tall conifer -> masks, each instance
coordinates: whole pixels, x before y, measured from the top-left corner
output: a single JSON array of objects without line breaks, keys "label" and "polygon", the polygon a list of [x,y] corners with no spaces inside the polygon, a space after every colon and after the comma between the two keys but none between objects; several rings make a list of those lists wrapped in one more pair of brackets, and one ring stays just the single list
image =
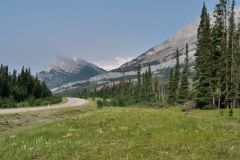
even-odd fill
[{"label": "tall conifer", "polygon": [[174,86],[175,88],[174,84],[175,82],[174,81],[174,77],[173,70],[171,67],[170,71],[168,85],[168,95],[167,102],[170,104],[174,104],[176,100],[176,95],[175,90]]},{"label": "tall conifer", "polygon": [[210,33],[211,35],[210,22],[210,18],[206,7],[204,2],[201,15],[201,19],[197,34],[197,48],[195,56],[196,56],[195,66],[194,83],[194,88],[195,100],[198,104],[200,108],[201,107],[211,102],[210,83],[211,78],[210,80],[211,75],[210,70],[211,72],[211,61],[210,57],[211,47],[211,40]]},{"label": "tall conifer", "polygon": [[177,94],[179,90],[180,75],[180,68],[179,55],[179,51],[177,47],[176,54],[176,63],[175,67],[174,76],[173,86],[175,91],[175,96],[174,94],[176,101],[177,99]]},{"label": "tall conifer", "polygon": [[179,100],[183,102],[184,101],[186,101],[189,97],[189,80],[188,82],[189,74],[189,63],[188,48],[188,44],[186,44],[185,59],[184,66],[184,70],[183,68],[182,74],[180,86],[179,91],[179,97],[178,95]]}]

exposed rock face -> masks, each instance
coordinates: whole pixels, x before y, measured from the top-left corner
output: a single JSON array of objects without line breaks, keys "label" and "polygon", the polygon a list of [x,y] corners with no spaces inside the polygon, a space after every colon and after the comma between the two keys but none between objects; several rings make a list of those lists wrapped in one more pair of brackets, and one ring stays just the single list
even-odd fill
[{"label": "exposed rock face", "polygon": [[46,71],[43,71],[38,74],[39,79],[45,82],[49,88],[59,87],[60,86],[64,84],[72,82],[81,80],[85,80],[98,75],[101,74],[106,73],[106,71],[100,68],[93,64],[81,59],[77,58],[69,58],[61,56],[57,56],[54,61],[50,68]]},{"label": "exposed rock face", "polygon": [[[190,60],[194,61],[194,58],[193,58],[196,48],[197,34],[197,30],[200,23],[200,18],[196,20],[196,21],[189,24],[184,27],[178,31],[177,32],[174,36],[166,41],[155,46],[131,61],[126,63],[122,65],[119,69],[124,70],[131,70],[137,66],[140,63],[143,67],[147,64],[155,64],[159,63],[164,67],[168,67],[172,65],[172,61],[171,60],[175,57],[171,55],[176,52],[177,47],[181,53],[182,52],[183,52],[185,48],[186,43],[190,44],[189,45],[190,55]],[[240,15],[240,8],[238,7],[236,8],[235,9],[235,19],[237,25],[239,23]],[[215,20],[213,13],[210,13],[211,24],[213,25]]]},{"label": "exposed rock face", "polygon": [[135,59],[122,65],[119,69],[133,68],[137,66],[139,64],[143,65],[148,63],[152,63],[157,61],[161,63],[166,62],[172,59],[171,54],[175,53],[177,48],[179,48],[180,52],[185,48],[186,43],[190,44],[189,45],[189,49],[193,51],[196,47],[197,36],[196,35],[199,24],[199,20],[197,20],[197,21],[187,25],[187,26],[181,29],[177,32],[175,36],[174,36],[170,39],[150,49]]}]

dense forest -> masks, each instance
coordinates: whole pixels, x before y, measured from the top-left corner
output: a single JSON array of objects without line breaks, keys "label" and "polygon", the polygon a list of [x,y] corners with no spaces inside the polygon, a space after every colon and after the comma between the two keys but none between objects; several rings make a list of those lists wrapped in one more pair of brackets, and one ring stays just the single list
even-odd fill
[{"label": "dense forest", "polygon": [[198,37],[196,56],[194,79],[193,87],[195,96],[194,99],[201,107],[208,104],[217,105],[219,109],[220,107],[229,108],[239,107],[240,85],[239,87],[240,79],[240,24],[236,25],[235,18],[235,0],[230,3],[229,1],[225,0],[220,0],[215,8],[214,15],[215,21],[213,25],[210,24],[210,18],[205,5],[203,6],[200,25],[198,31],[197,39]]},{"label": "dense forest", "polygon": [[20,74],[17,74],[17,72],[15,69],[12,73],[10,72],[9,71],[8,66],[5,66],[1,65],[0,68],[0,108],[13,107],[27,106],[31,106],[56,103],[57,102],[61,101],[61,97],[53,97],[51,92],[47,87],[44,82],[41,82],[37,77],[33,77],[31,74],[30,68],[25,68],[23,67]]},{"label": "dense forest", "polygon": [[195,55],[196,60],[195,61],[193,70],[190,70],[188,52],[188,44],[186,44],[185,53],[185,61],[182,68],[179,62],[179,50],[176,51],[176,63],[175,67],[170,69],[169,78],[168,83],[161,82],[159,77],[162,75],[153,75],[150,66],[148,68],[143,74],[141,71],[141,66],[137,66],[137,76],[136,80],[126,79],[123,77],[121,81],[113,84],[107,84],[102,87],[90,92],[86,90],[78,94],[78,96],[93,97],[99,97],[103,98],[102,105],[110,103],[105,99],[111,99],[111,105],[118,105],[123,106],[127,105],[145,103],[161,105],[170,104],[168,105],[183,104],[189,101],[191,101],[195,103],[197,107],[202,108],[208,107],[217,108],[234,108],[240,106],[240,22],[238,25],[235,20],[235,0],[230,1],[224,0],[219,0],[218,4],[215,7],[213,25],[211,22],[210,16],[204,3],[202,10],[200,24],[197,33],[197,47]]}]

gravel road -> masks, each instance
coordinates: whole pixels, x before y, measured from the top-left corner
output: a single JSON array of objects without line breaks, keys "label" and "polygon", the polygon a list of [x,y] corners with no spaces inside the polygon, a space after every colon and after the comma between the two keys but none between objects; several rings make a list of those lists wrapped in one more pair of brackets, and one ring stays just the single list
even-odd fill
[{"label": "gravel road", "polygon": [[76,98],[72,98],[68,97],[68,101],[67,102],[63,104],[59,104],[47,106],[38,106],[34,107],[18,108],[4,109],[0,109],[0,115],[7,114],[11,114],[24,112],[37,111],[49,109],[63,108],[67,107],[71,107],[83,105],[87,103],[87,100],[83,99]]}]

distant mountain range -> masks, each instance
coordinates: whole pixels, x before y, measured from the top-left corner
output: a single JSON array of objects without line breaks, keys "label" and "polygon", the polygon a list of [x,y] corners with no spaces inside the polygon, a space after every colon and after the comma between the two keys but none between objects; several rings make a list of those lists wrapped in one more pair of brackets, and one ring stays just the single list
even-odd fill
[{"label": "distant mountain range", "polygon": [[96,86],[115,81],[118,81],[122,77],[124,72],[124,76],[132,77],[136,76],[136,71],[138,64],[141,64],[143,73],[147,69],[148,65],[151,65],[151,69],[156,75],[160,69],[168,68],[174,66],[175,62],[175,53],[177,48],[179,48],[180,54],[180,63],[183,63],[185,58],[184,54],[185,48],[186,43],[188,43],[190,52],[189,51],[190,62],[194,62],[194,55],[196,47],[196,42],[197,38],[196,37],[197,29],[199,24],[199,20],[196,21],[189,24],[183,28],[178,31],[173,37],[166,41],[155,46],[131,61],[125,63],[118,68],[96,76],[94,76],[86,80],[80,80],[75,82],[67,83],[59,87],[53,89],[52,91],[56,93],[57,92],[61,92],[66,90],[80,88],[88,86]]},{"label": "distant mountain range", "polygon": [[62,56],[57,56],[54,61],[53,63],[47,71],[43,71],[38,74],[38,78],[46,83],[49,88],[53,88],[58,87],[64,84],[72,82],[81,80],[85,80],[92,77],[97,75],[106,73],[107,71],[91,63],[81,59],[73,57],[74,58],[69,58]]},{"label": "distant mountain range", "polygon": [[[196,51],[197,31],[200,21],[199,19],[187,25],[178,31],[173,37],[162,43],[161,43],[150,49],[136,58],[122,65],[118,68],[107,72],[103,71],[97,72],[95,76],[87,76],[82,75],[81,79],[77,79],[81,76],[75,76],[74,81],[72,78],[70,83],[68,83],[63,79],[61,84],[65,84],[60,86],[58,85],[50,85],[57,87],[52,89],[53,92],[61,92],[66,90],[86,87],[91,86],[96,86],[115,81],[117,81],[122,77],[124,72],[124,76],[132,77],[136,76],[136,71],[138,64],[141,64],[143,73],[146,70],[148,65],[151,65],[151,68],[154,74],[158,74],[159,70],[163,70],[175,66],[175,57],[176,49],[178,48],[180,52],[180,63],[184,62],[185,57],[183,53],[185,52],[185,46],[187,42],[189,45],[189,53],[190,63],[194,62],[195,58],[194,55]],[[240,8],[236,8],[236,19],[239,23],[240,13]],[[211,18],[212,25],[214,21],[213,14],[210,14]],[[46,79],[49,79],[49,76],[46,76]],[[45,82],[49,85],[48,81]],[[50,77],[51,80],[54,77]],[[90,77],[86,79],[85,77]]]}]

